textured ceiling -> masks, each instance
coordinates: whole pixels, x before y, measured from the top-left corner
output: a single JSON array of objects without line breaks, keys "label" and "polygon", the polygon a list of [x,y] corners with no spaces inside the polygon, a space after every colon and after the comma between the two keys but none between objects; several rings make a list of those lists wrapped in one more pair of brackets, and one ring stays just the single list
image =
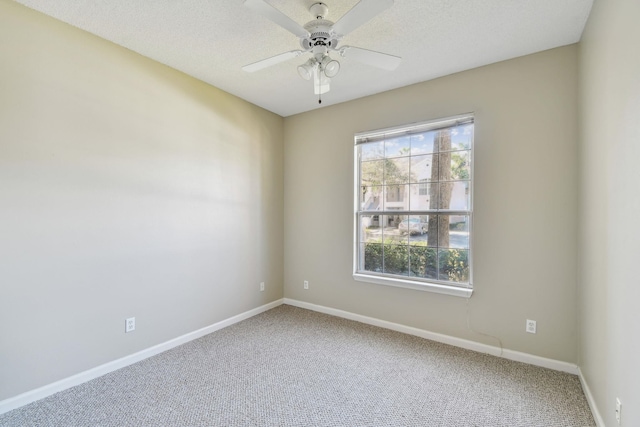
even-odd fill
[{"label": "textured ceiling", "polygon": [[[285,117],[320,107],[311,82],[303,80],[297,74],[296,67],[308,58],[302,56],[253,73],[242,72],[241,66],[281,53],[299,48],[298,39],[292,34],[243,6],[242,0],[50,0],[17,0],[18,2],[169,66]],[[403,61],[395,71],[387,71],[359,63],[351,59],[337,57],[342,65],[340,72],[331,82],[331,91],[323,95],[323,107],[492,63],[578,42],[594,0],[396,0],[393,6],[346,36],[341,43],[401,56]],[[266,0],[302,26],[313,18],[307,10],[314,0]],[[335,22],[356,4],[358,0],[323,0],[329,7],[328,19]]]}]

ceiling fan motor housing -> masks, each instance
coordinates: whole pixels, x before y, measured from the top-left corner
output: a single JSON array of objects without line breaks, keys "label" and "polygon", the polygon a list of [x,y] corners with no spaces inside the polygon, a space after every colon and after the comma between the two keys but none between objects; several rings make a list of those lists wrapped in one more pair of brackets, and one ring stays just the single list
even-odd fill
[{"label": "ceiling fan motor housing", "polygon": [[338,44],[338,39],[332,31],[333,22],[325,19],[317,19],[307,23],[304,27],[310,34],[308,37],[300,40],[301,46],[306,50],[310,50],[315,46],[322,45],[335,50]]}]

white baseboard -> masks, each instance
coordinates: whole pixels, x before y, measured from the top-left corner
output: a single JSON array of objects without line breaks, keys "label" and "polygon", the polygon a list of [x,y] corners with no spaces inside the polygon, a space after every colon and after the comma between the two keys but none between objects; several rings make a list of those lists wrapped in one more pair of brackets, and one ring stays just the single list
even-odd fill
[{"label": "white baseboard", "polygon": [[584,377],[580,368],[578,368],[578,376],[580,380],[582,388],[584,393],[597,427],[606,427],[595,402],[595,400],[586,380]]},{"label": "white baseboard", "polygon": [[283,304],[283,298],[237,315],[200,329],[138,352],[99,366],[36,389],[29,391],[8,399],[0,401],[0,414],[2,414],[25,405],[49,396],[53,394],[86,382],[153,356],[206,335],[254,316]]},{"label": "white baseboard", "polygon": [[104,375],[206,335],[281,305],[286,304],[372,325],[475,351],[503,357],[507,359],[578,375],[598,427],[604,427],[591,393],[577,366],[569,363],[541,357],[508,349],[501,350],[497,347],[382,320],[349,312],[292,299],[284,298],[272,302],[208,326],[168,341],[130,355],[77,374],[59,381],[19,395],[0,402],[0,414],[4,413]]},{"label": "white baseboard", "polygon": [[578,375],[578,368],[575,364],[542,357],[507,349],[502,350],[498,347],[493,346],[412,327],[382,320],[328,307],[318,305],[287,298],[284,298],[284,304],[290,305],[335,316],[416,336],[442,343],[459,347],[478,352],[489,354],[508,359],[546,368]]}]

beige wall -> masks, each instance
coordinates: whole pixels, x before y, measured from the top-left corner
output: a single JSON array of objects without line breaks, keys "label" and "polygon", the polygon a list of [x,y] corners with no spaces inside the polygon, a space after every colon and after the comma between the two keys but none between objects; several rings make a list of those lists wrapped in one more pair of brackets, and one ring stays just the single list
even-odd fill
[{"label": "beige wall", "polygon": [[[0,1],[0,401],[198,329],[283,297],[283,119],[230,95],[145,58],[7,0]],[[136,316],[137,331],[124,334],[124,318]],[[260,280],[268,283],[266,292],[258,292]]]},{"label": "beige wall", "polygon": [[[496,346],[495,340],[469,332],[466,321],[467,300],[463,298],[359,282],[352,280],[353,202],[353,133],[475,111],[476,122],[475,145],[474,278],[475,291],[469,302],[470,324],[476,330],[499,337],[506,348],[572,363],[577,362],[576,322],[577,220],[577,47],[573,45],[484,67],[285,119],[285,296],[300,300]],[[526,318],[537,320],[538,334],[525,333]],[[310,290],[303,290],[302,280],[310,280]]]},{"label": "beige wall", "polygon": [[582,372],[594,396],[599,412],[607,426],[615,426],[615,398],[619,397],[623,405],[622,426],[640,426],[640,369],[638,363],[640,355],[640,325],[638,263],[640,259],[640,202],[638,161],[640,157],[640,31],[636,21],[640,15],[640,3],[635,0],[606,1],[596,0],[580,44],[580,140],[581,187],[580,208],[582,221],[580,229],[581,256],[579,282],[581,335],[580,340],[580,364]]}]

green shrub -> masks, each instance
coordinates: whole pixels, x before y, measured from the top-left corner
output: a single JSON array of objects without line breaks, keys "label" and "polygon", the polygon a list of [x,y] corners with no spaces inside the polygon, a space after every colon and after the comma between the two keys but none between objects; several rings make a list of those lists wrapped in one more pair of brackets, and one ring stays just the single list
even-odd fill
[{"label": "green shrub", "polygon": [[459,283],[467,283],[469,280],[468,250],[450,249],[441,252],[439,263],[441,280],[446,280]]},{"label": "green shrub", "polygon": [[401,275],[409,275],[409,249],[407,245],[385,244],[383,256],[384,263],[383,265],[385,273]]},{"label": "green shrub", "polygon": [[374,243],[365,243],[365,249],[364,268],[366,271],[379,272],[383,272],[383,265],[382,256],[383,252],[382,248],[382,244]]},{"label": "green shrub", "polygon": [[364,269],[367,271],[448,281],[459,283],[467,283],[469,279],[468,250],[448,249],[438,251],[435,247],[427,247],[424,242],[414,245],[403,245],[393,244],[390,239],[383,242],[371,242],[365,243],[364,258]]},{"label": "green shrub", "polygon": [[428,247],[424,245],[412,245],[410,248],[410,258],[411,276],[434,279],[438,279],[437,249],[432,247]]}]

